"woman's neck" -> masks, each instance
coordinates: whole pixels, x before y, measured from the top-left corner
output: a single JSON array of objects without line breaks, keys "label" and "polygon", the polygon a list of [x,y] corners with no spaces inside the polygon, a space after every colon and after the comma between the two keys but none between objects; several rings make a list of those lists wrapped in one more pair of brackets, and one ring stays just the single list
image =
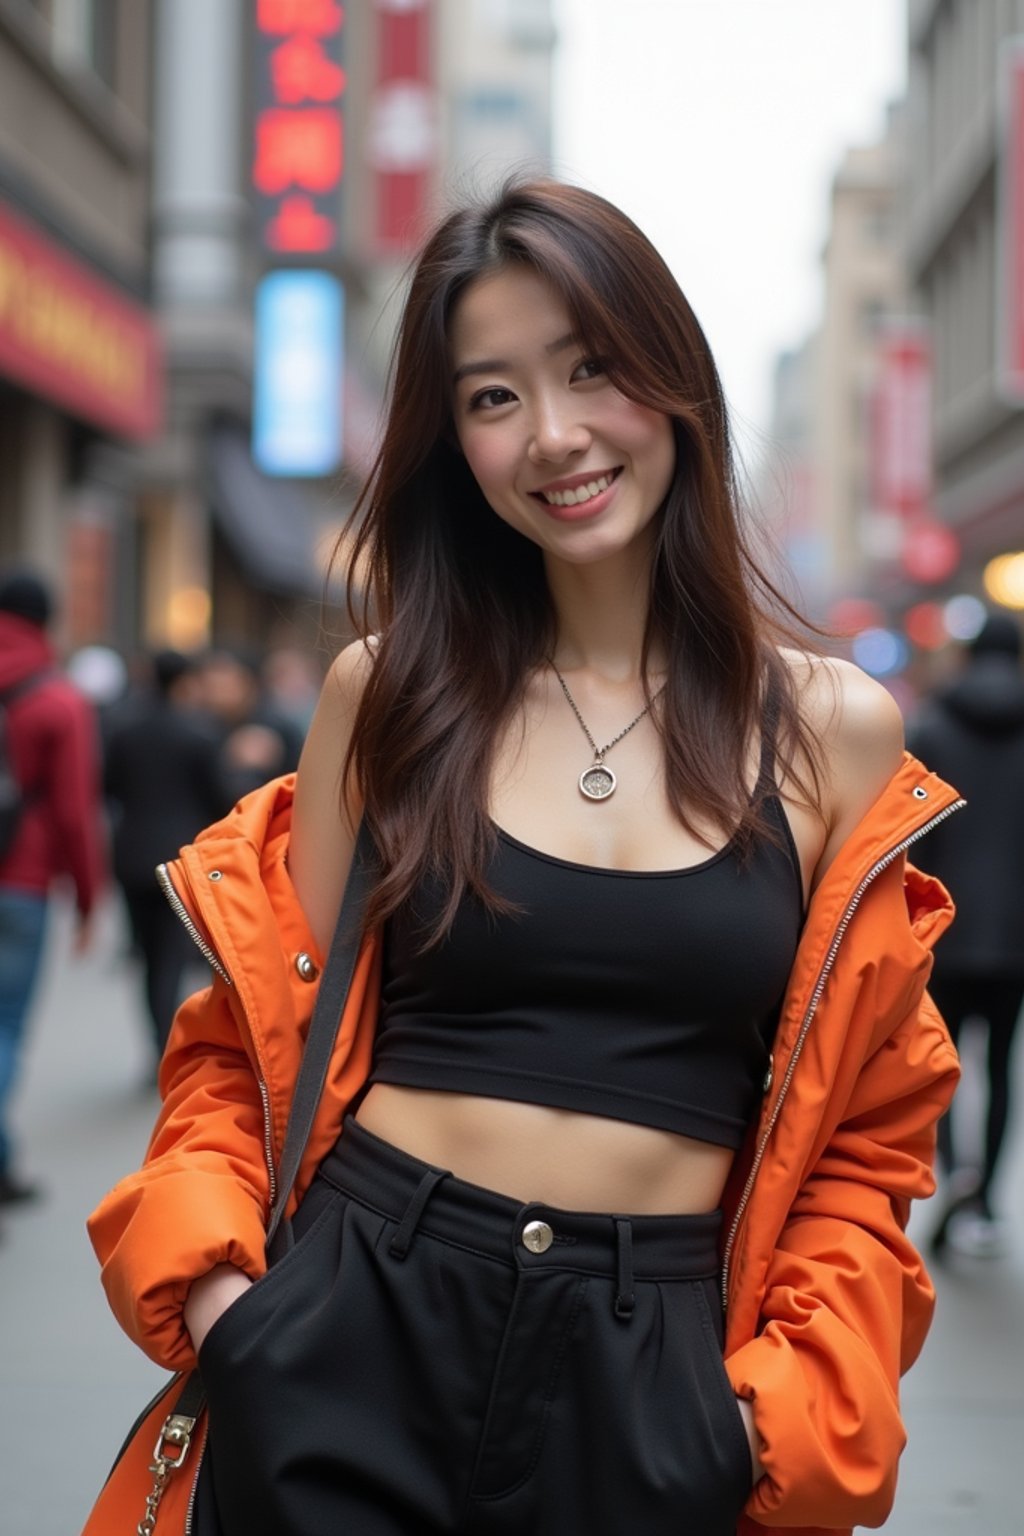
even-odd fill
[{"label": "woman's neck", "polygon": [[[638,678],[648,613],[650,576],[649,561],[616,560],[584,565],[548,562],[547,576],[556,618],[556,638],[553,656],[560,671],[583,669],[616,684]],[[650,678],[664,668],[664,657],[656,645],[647,671]]]}]

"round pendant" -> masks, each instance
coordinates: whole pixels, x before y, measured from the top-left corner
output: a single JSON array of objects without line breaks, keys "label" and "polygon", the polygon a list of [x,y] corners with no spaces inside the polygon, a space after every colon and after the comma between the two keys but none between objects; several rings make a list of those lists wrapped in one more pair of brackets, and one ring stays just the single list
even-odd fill
[{"label": "round pendant", "polygon": [[589,799],[599,801],[610,797],[616,786],[616,778],[613,772],[602,763],[596,762],[581,774],[578,782],[581,793]]}]

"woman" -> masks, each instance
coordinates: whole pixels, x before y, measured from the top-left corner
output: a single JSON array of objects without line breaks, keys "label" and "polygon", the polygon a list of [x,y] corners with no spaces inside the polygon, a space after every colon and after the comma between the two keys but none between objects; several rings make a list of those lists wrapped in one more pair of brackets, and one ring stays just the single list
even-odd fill
[{"label": "woman", "polygon": [[[891,1502],[901,1436],[896,1379],[921,1347],[932,1291],[904,1231],[910,1197],[930,1193],[934,1124],[955,1085],[955,1053],[924,991],[932,943],[951,916],[946,892],[906,864],[905,848],[958,805],[955,793],[903,753],[900,716],[888,693],[853,667],[818,657],[775,617],[774,592],[742,544],[724,401],[704,335],[664,263],[627,217],[592,193],[539,181],[444,220],[416,263],[398,342],[388,423],[349,569],[366,571],[376,630],[341,653],[327,680],[295,782],[272,783],[198,840],[166,878],[218,971],[210,992],[183,1006],[161,1074],[165,1105],[144,1169],[109,1195],[90,1223],[114,1310],[160,1364],[187,1370],[199,1354],[211,1407],[202,1471],[169,1487],[159,1519],[232,1532],[674,1532],[880,1524]],[[302,1173],[295,1248],[265,1281],[262,1235],[314,977],[325,953],[363,816],[381,859],[362,952]],[[127,1457],[106,1497],[135,1509],[146,1478]],[[166,1403],[143,1426],[150,1449]]]}]

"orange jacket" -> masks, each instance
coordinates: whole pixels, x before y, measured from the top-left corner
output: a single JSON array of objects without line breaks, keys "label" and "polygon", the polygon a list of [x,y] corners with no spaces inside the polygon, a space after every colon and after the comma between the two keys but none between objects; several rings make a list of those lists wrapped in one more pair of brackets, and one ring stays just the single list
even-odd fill
[{"label": "orange jacket", "polygon": [[[844,846],[811,901],[784,1005],[758,1123],[737,1159],[724,1201],[728,1218],[722,1277],[728,1300],[726,1366],[736,1392],[752,1399],[767,1473],[752,1492],[741,1530],[752,1536],[755,1522],[775,1529],[824,1532],[882,1523],[890,1510],[903,1435],[897,1381],[920,1350],[934,1306],[931,1284],[904,1231],[911,1198],[931,1194],[934,1126],[956,1087],[957,1061],[947,1033],[925,990],[933,943],[953,917],[944,887],[906,862],[907,847],[964,802],[908,753],[887,788]],[[170,900],[215,968],[212,986],[181,1006],[161,1069],[162,1110],[143,1167],[117,1185],[88,1221],[110,1304],[126,1332],[159,1364],[180,1372],[195,1364],[181,1309],[190,1282],[219,1262],[230,1261],[255,1278],[265,1270],[263,1235],[292,1091],[322,962],[285,868],[294,781],[289,776],[251,794],[160,873]],[[364,943],[294,1201],[339,1133],[344,1111],[369,1071],[379,991],[379,944],[372,936]],[[134,1530],[153,1480],[146,1469],[167,1402],[155,1407],[101,1496],[86,1536]],[[166,1493],[157,1528],[160,1536],[182,1531],[191,1477],[181,1477]]]}]

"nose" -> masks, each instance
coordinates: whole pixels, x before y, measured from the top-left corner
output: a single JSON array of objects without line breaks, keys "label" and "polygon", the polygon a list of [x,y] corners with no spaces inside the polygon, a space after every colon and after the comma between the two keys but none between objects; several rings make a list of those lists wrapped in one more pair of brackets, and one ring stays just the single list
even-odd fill
[{"label": "nose", "polygon": [[590,445],[590,431],[580,414],[579,403],[570,396],[542,396],[535,404],[528,454],[532,462],[539,464],[562,462],[573,455],[584,452]]}]

